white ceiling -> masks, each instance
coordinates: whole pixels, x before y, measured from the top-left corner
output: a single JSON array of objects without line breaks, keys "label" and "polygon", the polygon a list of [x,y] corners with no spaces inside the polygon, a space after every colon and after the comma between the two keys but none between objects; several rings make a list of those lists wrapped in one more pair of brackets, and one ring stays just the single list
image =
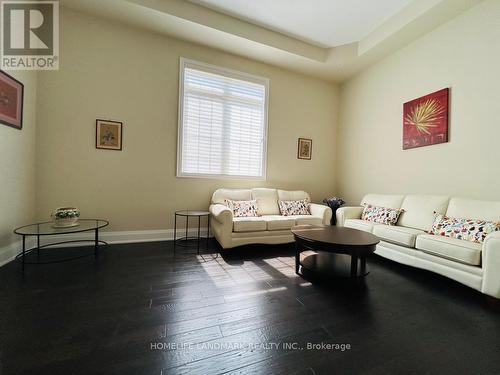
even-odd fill
[{"label": "white ceiling", "polygon": [[[96,16],[114,20],[139,28],[185,40],[259,61],[336,82],[343,82],[362,70],[443,24],[484,0],[180,0],[60,0],[61,6]],[[227,14],[229,10],[214,10],[205,5],[209,3],[218,3],[255,18],[259,17],[259,21],[251,21],[240,16]],[[270,26],[262,26],[262,22],[269,22]],[[287,30],[279,31],[280,26]]]},{"label": "white ceiling", "polygon": [[393,15],[409,4],[412,0],[189,0],[189,1],[284,34],[323,47],[333,47],[359,41]]}]

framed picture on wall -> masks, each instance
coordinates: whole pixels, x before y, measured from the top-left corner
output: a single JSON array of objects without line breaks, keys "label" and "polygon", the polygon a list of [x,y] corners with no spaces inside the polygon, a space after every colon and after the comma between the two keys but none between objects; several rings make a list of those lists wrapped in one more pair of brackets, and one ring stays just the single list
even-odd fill
[{"label": "framed picture on wall", "polygon": [[403,104],[403,150],[442,143],[448,142],[448,115],[449,89],[446,88],[435,92],[410,101]]},{"label": "framed picture on wall", "polygon": [[22,83],[3,71],[0,70],[0,123],[13,127],[17,129],[22,129],[23,111],[23,104],[24,86]]},{"label": "framed picture on wall", "polygon": [[298,159],[311,160],[312,152],[312,139],[300,138],[298,140],[298,153],[297,155]]},{"label": "framed picture on wall", "polygon": [[121,122],[106,120],[96,119],[96,148],[101,149],[118,150],[122,150],[122,124]]}]

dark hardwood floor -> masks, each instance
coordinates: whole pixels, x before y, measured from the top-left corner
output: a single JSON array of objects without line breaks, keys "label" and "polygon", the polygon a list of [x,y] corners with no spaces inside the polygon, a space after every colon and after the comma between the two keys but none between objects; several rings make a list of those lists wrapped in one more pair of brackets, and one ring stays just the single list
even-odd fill
[{"label": "dark hardwood floor", "polygon": [[[365,287],[330,281],[309,281],[294,274],[293,246],[255,246],[234,250],[211,261],[211,255],[202,257],[177,253],[174,257],[172,242],[109,245],[96,262],[91,256],[70,262],[39,266],[28,266],[23,279],[18,262],[12,262],[0,269],[0,374],[164,374],[455,374],[500,374],[500,313],[489,307],[482,295],[455,282],[431,273],[411,268],[374,256],[368,261],[372,272],[367,276]],[[52,250],[53,254],[89,251],[85,248]],[[330,348],[309,346],[330,343]]]}]

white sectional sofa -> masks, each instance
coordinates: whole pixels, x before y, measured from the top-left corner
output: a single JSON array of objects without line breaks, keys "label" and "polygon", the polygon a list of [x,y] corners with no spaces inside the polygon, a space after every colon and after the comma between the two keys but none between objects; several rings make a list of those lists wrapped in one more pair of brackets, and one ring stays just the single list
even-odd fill
[{"label": "white sectional sofa", "polygon": [[493,297],[500,298],[500,231],[489,234],[483,244],[446,237],[428,234],[434,220],[433,212],[443,213],[450,217],[500,221],[500,202],[483,201],[428,195],[390,195],[368,194],[362,199],[361,204],[365,203],[378,206],[404,209],[396,225],[391,226],[360,220],[363,207],[342,207],[337,212],[337,225],[368,231],[378,236],[381,240],[376,249],[376,254],[404,264],[432,271],[448,277]]},{"label": "white sectional sofa", "polygon": [[[276,244],[293,242],[294,238],[290,230],[294,225],[309,224],[329,224],[332,214],[331,209],[327,206],[311,203],[310,207],[311,215],[281,216],[278,202],[291,200],[310,199],[309,195],[303,191],[289,191],[266,188],[256,188],[252,189],[219,189],[214,192],[209,210],[211,214],[211,230],[220,245],[225,249],[243,245],[256,243],[267,244]],[[259,217],[233,217],[233,213],[224,203],[226,199],[238,201],[257,200],[258,211]]]}]

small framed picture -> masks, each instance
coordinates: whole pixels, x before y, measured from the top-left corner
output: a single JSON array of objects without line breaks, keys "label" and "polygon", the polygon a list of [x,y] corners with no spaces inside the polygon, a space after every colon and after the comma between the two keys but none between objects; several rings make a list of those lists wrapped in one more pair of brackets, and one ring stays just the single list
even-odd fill
[{"label": "small framed picture", "polygon": [[96,148],[101,149],[118,150],[122,150],[122,122],[97,119],[96,122]]},{"label": "small framed picture", "polygon": [[298,140],[298,156],[297,154],[298,159],[311,160],[312,152],[312,139],[300,138]]},{"label": "small framed picture", "polygon": [[19,81],[8,74],[0,70],[0,122],[8,126],[18,129],[22,129],[23,111],[23,103],[24,85]]}]

